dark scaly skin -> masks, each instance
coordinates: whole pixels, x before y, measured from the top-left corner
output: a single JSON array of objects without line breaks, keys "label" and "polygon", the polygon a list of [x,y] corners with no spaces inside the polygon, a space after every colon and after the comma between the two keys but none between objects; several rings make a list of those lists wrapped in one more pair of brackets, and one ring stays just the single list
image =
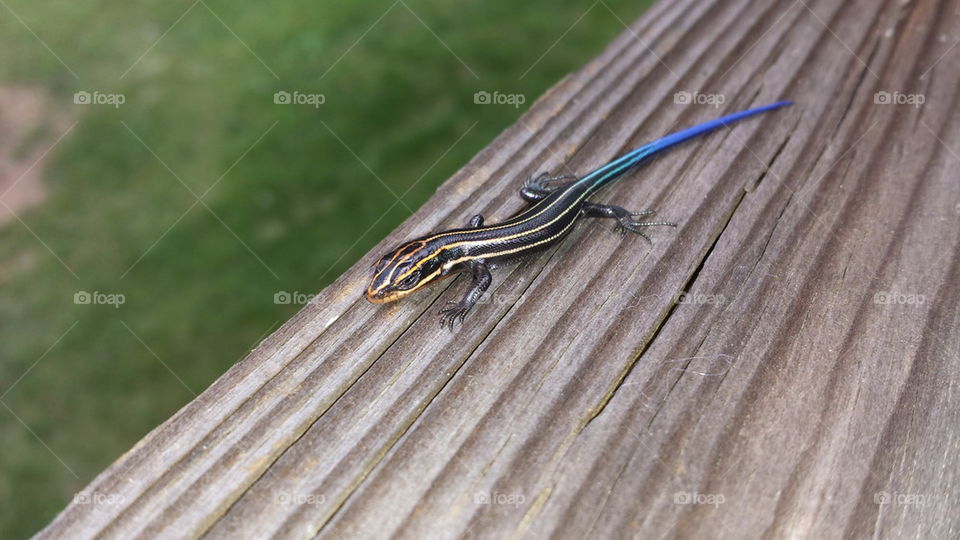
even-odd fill
[{"label": "dark scaly skin", "polygon": [[471,287],[460,302],[452,302],[442,311],[441,324],[452,327],[455,321],[461,321],[493,281],[488,268],[491,263],[517,258],[547,249],[566,236],[581,216],[616,218],[622,228],[641,234],[640,227],[656,225],[675,225],[667,222],[637,222],[633,217],[653,212],[631,213],[619,207],[594,204],[584,200],[588,190],[574,182],[555,189],[547,188],[546,181],[555,180],[542,175],[528,182],[520,193],[524,199],[536,204],[506,222],[484,227],[482,215],[473,216],[467,228],[452,230],[411,240],[381,258],[375,267],[375,276],[366,294],[367,299],[375,303],[394,301],[408,295],[435,280],[466,269],[474,275]]}]

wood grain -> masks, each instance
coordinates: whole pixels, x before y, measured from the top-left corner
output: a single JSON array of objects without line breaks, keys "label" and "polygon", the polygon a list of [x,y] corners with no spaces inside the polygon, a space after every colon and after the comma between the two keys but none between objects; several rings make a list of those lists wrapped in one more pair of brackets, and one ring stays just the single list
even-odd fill
[{"label": "wood grain", "polygon": [[[685,0],[658,3],[585,67],[561,81],[451,179],[414,215],[248,356],[96,478],[85,491],[110,496],[95,504],[70,504],[39,536],[302,537],[347,538],[406,537],[916,537],[960,537],[960,410],[957,399],[960,376],[960,122],[956,113],[960,83],[960,5],[955,1],[814,1]],[[370,305],[360,298],[372,259],[405,238],[462,223],[476,212],[497,221],[523,207],[516,193],[523,179],[542,170],[582,173],[647,140],[720,114],[788,98],[796,106],[745,122],[672,151],[616,185],[602,198],[632,209],[654,208],[680,227],[653,231],[653,244],[611,233],[608,223],[583,223],[563,244],[541,256],[497,269],[487,299],[455,334],[438,328],[437,307],[462,293],[463,278],[386,307]],[[720,105],[681,103],[694,92]]]}]

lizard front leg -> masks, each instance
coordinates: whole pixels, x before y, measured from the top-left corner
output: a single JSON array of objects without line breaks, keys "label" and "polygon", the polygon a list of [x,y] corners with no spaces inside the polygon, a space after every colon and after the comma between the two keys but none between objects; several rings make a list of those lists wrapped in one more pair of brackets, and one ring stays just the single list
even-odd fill
[{"label": "lizard front leg", "polygon": [[492,280],[488,265],[481,259],[477,259],[464,264],[471,270],[473,279],[469,289],[462,299],[458,302],[448,302],[446,307],[441,311],[440,327],[448,326],[453,331],[454,323],[458,321],[462,324],[465,316],[473,307],[491,284]]}]

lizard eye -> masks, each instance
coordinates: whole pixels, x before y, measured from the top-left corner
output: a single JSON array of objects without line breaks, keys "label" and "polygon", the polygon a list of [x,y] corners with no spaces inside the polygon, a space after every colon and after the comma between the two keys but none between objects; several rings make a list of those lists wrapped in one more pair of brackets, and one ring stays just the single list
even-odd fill
[{"label": "lizard eye", "polygon": [[415,286],[419,281],[420,275],[420,271],[416,271],[402,280],[397,284],[396,288],[402,290],[407,290]]}]

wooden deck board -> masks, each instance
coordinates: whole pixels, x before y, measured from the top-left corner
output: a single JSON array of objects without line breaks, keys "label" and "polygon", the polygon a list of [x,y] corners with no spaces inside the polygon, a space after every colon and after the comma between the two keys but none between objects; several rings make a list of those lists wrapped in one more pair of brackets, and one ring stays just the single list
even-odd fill
[{"label": "wooden deck board", "polygon": [[[960,57],[948,48],[960,38],[960,6],[952,1],[771,2],[687,0],[656,5],[587,66],[561,81],[384,241],[214,384],[95,479],[87,491],[112,495],[113,504],[71,505],[40,535],[263,537],[498,536],[622,537],[959,536],[960,428],[956,388],[960,375],[960,212],[958,88]],[[436,310],[463,290],[462,278],[388,307],[368,305],[360,296],[373,258],[406,237],[461,224],[475,212],[497,221],[523,207],[516,193],[522,179],[542,170],[582,173],[645,141],[730,111],[787,98],[796,106],[746,121],[672,151],[616,185],[602,197],[628,208],[655,208],[679,228],[652,231],[652,245],[635,237],[621,238],[602,222],[584,223],[561,245],[542,256],[498,268],[488,298],[454,334],[438,328]],[[677,91],[723,95],[722,106],[677,104]],[[876,92],[924,95],[924,106],[877,104]]]}]

